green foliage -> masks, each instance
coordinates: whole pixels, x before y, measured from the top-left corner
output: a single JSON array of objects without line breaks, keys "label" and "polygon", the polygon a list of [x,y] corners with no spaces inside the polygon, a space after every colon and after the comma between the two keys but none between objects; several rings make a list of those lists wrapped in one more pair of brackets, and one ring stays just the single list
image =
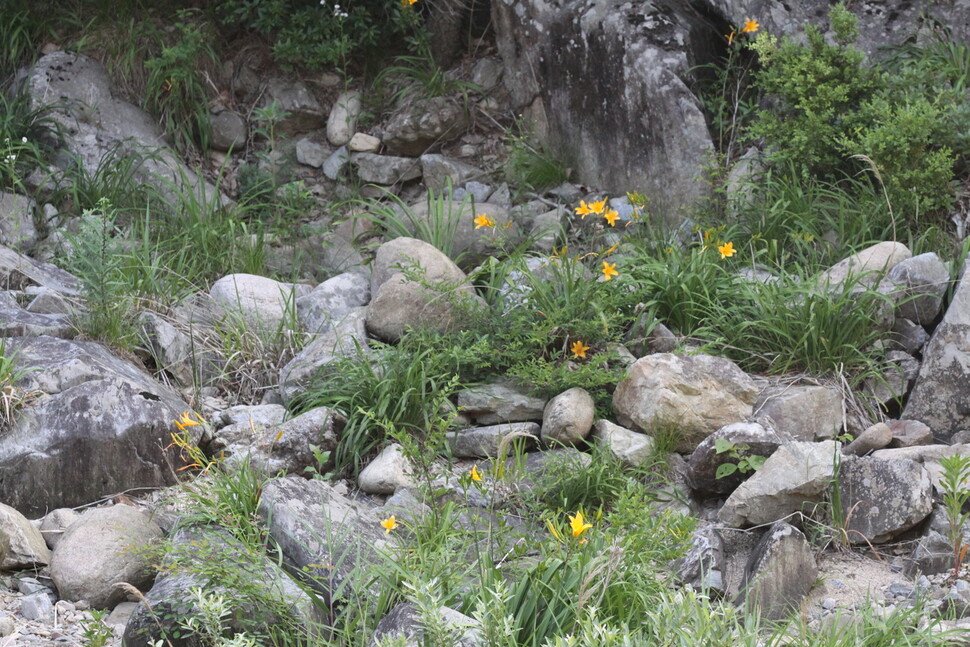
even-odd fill
[{"label": "green foliage", "polygon": [[46,154],[58,141],[59,130],[57,124],[48,116],[46,107],[34,108],[25,86],[21,86],[15,93],[0,92],[0,190],[23,190],[21,179],[43,162]]},{"label": "green foliage", "polygon": [[970,478],[970,457],[958,454],[940,458],[942,472],[940,485],[942,490],[944,507],[947,516],[948,526],[948,538],[953,549],[954,561],[953,577],[958,576],[967,551],[963,536],[963,529],[970,516],[970,512],[964,512],[964,506],[970,498],[970,488],[967,483]]},{"label": "green foliage", "polygon": [[319,71],[335,64],[346,66],[352,59],[379,54],[391,43],[399,42],[417,26],[419,19],[414,8],[402,6],[400,2],[381,0],[361,0],[343,3],[319,2],[312,0],[230,0],[219,3],[218,11],[223,23],[239,28],[251,30],[269,39],[272,43],[272,53],[277,62],[287,67],[296,66]]},{"label": "green foliage", "polygon": [[766,457],[745,453],[751,448],[745,443],[734,443],[724,438],[716,438],[715,443],[715,454],[728,453],[729,457],[737,462],[725,462],[718,466],[715,475],[717,479],[725,478],[737,472],[744,474],[755,471],[764,463]]},{"label": "green foliage", "polygon": [[509,134],[506,138],[507,151],[508,155],[504,170],[507,181],[514,186],[525,187],[533,191],[540,192],[568,181],[571,170],[566,163],[555,155],[545,150],[535,137],[527,132],[517,134]]},{"label": "green foliage", "polygon": [[116,213],[108,199],[101,198],[96,210],[86,210],[82,216],[77,233],[69,237],[69,254],[65,260],[66,267],[80,279],[84,289],[86,309],[80,316],[79,326],[87,337],[124,349],[130,348],[135,339],[133,298],[127,287],[123,271],[123,252],[120,245],[119,232],[115,224]]},{"label": "green foliage", "polygon": [[419,54],[397,56],[394,65],[385,66],[375,78],[373,84],[375,88],[395,88],[388,99],[393,106],[413,98],[427,99],[452,95],[461,95],[464,99],[467,108],[468,94],[472,92],[480,92],[480,88],[474,84],[454,77],[436,64],[429,51],[422,47]]},{"label": "green foliage", "polygon": [[841,136],[856,126],[855,112],[878,88],[878,80],[874,72],[864,65],[864,53],[851,47],[858,33],[855,19],[841,3],[832,8],[830,16],[836,43],[828,43],[819,27],[812,25],[805,26],[806,46],[786,37],[779,43],[776,38],[765,33],[759,34],[752,46],[759,58],[761,69],[755,76],[759,88],[777,101],[772,110],[761,112],[757,121],[750,126],[752,135],[765,138],[774,148],[771,159],[780,165],[797,164],[802,168],[804,178],[811,172],[830,175],[845,164],[838,143]]},{"label": "green foliage", "polygon": [[83,626],[83,631],[82,635],[88,647],[107,647],[114,637],[114,631],[103,622],[108,615],[108,610],[91,609],[90,613],[90,618],[86,618],[79,623]]},{"label": "green foliage", "polygon": [[426,198],[428,218],[418,218],[407,203],[391,192],[385,191],[385,201],[371,200],[364,201],[360,205],[364,210],[362,217],[380,229],[387,240],[403,237],[411,237],[427,242],[456,262],[463,260],[455,247],[455,240],[461,216],[468,214],[472,200],[468,195],[459,202],[453,201],[450,181],[444,190],[439,192],[429,189]]},{"label": "green foliage", "polygon": [[930,47],[909,46],[881,66],[867,67],[863,53],[851,46],[858,34],[856,18],[838,3],[829,15],[836,42],[827,43],[820,29],[809,24],[805,30],[807,45],[787,37],[781,40],[761,33],[751,46],[758,55],[762,68],[755,76],[758,88],[775,102],[770,110],[761,110],[749,130],[752,136],[764,138],[771,149],[770,161],[783,168],[796,168],[804,180],[813,176],[838,181],[844,173],[872,170],[872,182],[884,189],[888,203],[908,222],[918,222],[922,216],[948,208],[953,200],[954,165],[970,155],[970,113],[960,92],[952,89],[953,82],[959,84],[966,56],[960,45],[939,35]]},{"label": "green foliage", "polygon": [[439,407],[459,390],[459,384],[454,377],[460,373],[459,357],[439,352],[423,343],[420,336],[407,336],[396,346],[375,344],[375,357],[360,347],[357,355],[338,359],[330,364],[314,378],[307,390],[288,406],[297,413],[321,406],[331,407],[346,416],[347,422],[333,454],[336,472],[350,469],[356,475],[366,459],[386,440],[389,429],[397,435],[406,434],[426,435],[441,424]]},{"label": "green foliage", "polygon": [[177,13],[173,32],[175,41],[163,47],[159,54],[144,63],[148,73],[144,98],[145,108],[159,118],[167,134],[173,138],[176,148],[185,154],[196,146],[203,151],[207,149],[210,132],[210,120],[207,89],[200,71],[209,66],[213,66],[218,59],[212,44],[214,35],[208,25],[191,10],[181,10]]}]

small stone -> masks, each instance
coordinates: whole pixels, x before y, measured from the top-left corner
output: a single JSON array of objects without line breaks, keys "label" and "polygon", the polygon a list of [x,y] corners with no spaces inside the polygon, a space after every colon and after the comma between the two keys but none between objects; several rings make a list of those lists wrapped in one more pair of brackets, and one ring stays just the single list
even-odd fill
[{"label": "small stone", "polygon": [[833,598],[829,597],[824,599],[821,604],[821,607],[826,610],[830,610],[834,609],[837,605],[837,601]]},{"label": "small stone", "polygon": [[377,153],[381,145],[381,140],[374,136],[360,132],[356,132],[348,143],[347,148],[352,152],[362,152]]},{"label": "small stone", "polygon": [[54,608],[49,596],[46,592],[41,592],[26,596],[21,599],[21,615],[29,620],[42,620],[53,617]]},{"label": "small stone", "polygon": [[301,164],[315,168],[319,168],[323,166],[328,157],[329,151],[322,145],[309,139],[305,138],[297,142],[296,147],[296,159]]}]

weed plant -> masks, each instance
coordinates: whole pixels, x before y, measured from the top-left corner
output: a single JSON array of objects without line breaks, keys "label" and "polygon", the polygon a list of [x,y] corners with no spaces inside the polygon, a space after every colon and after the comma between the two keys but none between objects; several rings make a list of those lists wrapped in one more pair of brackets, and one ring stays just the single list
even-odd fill
[{"label": "weed plant", "polygon": [[203,151],[207,149],[210,133],[210,122],[208,102],[208,91],[199,70],[214,66],[218,58],[212,44],[215,36],[204,20],[200,20],[198,15],[190,10],[181,10],[177,13],[173,32],[177,39],[163,48],[159,54],[144,63],[148,73],[144,96],[145,108],[159,118],[165,132],[173,139],[176,149],[184,154],[196,147]]},{"label": "weed plant", "polygon": [[51,118],[47,107],[33,107],[31,99],[25,87],[21,86],[17,91],[11,93],[0,91],[0,189],[7,190],[13,189],[23,192],[24,188],[21,179],[38,166],[42,164],[50,150],[59,142],[60,129],[58,124]]},{"label": "weed plant", "polygon": [[963,532],[964,526],[970,517],[970,512],[964,512],[965,505],[970,498],[970,488],[967,483],[970,478],[970,457],[956,454],[939,459],[942,468],[941,485],[944,507],[947,516],[948,530],[947,535],[953,550],[953,577],[957,578],[968,548],[964,541]]},{"label": "weed plant", "polygon": [[543,147],[529,131],[519,126],[519,134],[509,134],[506,138],[507,151],[508,155],[504,170],[507,181],[514,186],[527,188],[532,191],[541,192],[568,181],[570,173],[570,169],[567,163]]}]

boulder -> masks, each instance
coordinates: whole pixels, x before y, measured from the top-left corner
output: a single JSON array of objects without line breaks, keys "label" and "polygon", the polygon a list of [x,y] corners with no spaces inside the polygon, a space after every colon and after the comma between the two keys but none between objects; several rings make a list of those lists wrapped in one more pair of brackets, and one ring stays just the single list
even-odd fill
[{"label": "boulder", "polygon": [[410,462],[402,452],[400,444],[394,443],[384,448],[358,475],[358,485],[363,492],[369,494],[393,494],[399,490],[414,486],[413,468]]},{"label": "boulder", "polygon": [[51,577],[62,599],[73,601],[86,600],[93,608],[110,609],[127,598],[127,592],[115,584],[123,582],[142,590],[150,589],[155,577],[155,568],[149,548],[163,537],[161,529],[143,513],[130,505],[115,505],[110,507],[87,510],[60,538],[50,564]]},{"label": "boulder", "polygon": [[579,387],[574,387],[552,398],[544,407],[541,434],[542,441],[546,446],[576,445],[584,441],[591,431],[595,413],[595,404],[592,397],[586,390]]},{"label": "boulder", "polygon": [[202,344],[183,331],[172,322],[157,313],[145,310],[138,315],[139,337],[155,367],[170,374],[181,387],[188,387],[198,384],[209,384],[222,376],[222,368],[227,362],[211,345]]},{"label": "boulder", "polygon": [[457,284],[465,282],[467,278],[460,268],[445,254],[429,243],[415,238],[399,237],[382,244],[376,251],[371,274],[371,295],[375,294],[383,283],[406,268],[411,268],[422,271],[425,281]]},{"label": "boulder", "polygon": [[947,442],[953,435],[970,429],[970,389],[965,388],[970,377],[970,274],[965,267],[953,295],[951,302],[923,352],[923,359],[918,376],[900,418],[917,420],[929,426],[938,441]]},{"label": "boulder", "polygon": [[280,370],[279,387],[284,400],[289,400],[300,394],[319,370],[338,359],[346,357],[360,357],[363,362],[369,350],[365,325],[366,308],[355,308],[334,324],[332,328],[319,335],[302,349]]},{"label": "boulder", "polygon": [[617,385],[613,398],[613,405],[621,425],[651,433],[663,425],[675,425],[682,434],[674,450],[684,453],[693,451],[704,438],[723,426],[746,419],[751,415],[758,392],[753,380],[728,359],[703,354],[689,356],[661,353],[640,358],[628,368],[625,376]]},{"label": "boulder", "polygon": [[883,275],[891,270],[897,265],[912,256],[910,250],[902,243],[887,241],[878,243],[842,260],[821,274],[819,278],[819,284],[836,286],[842,284],[848,279],[858,280],[859,285],[873,286],[879,282]]},{"label": "boulder", "polygon": [[931,324],[939,314],[943,297],[948,287],[950,277],[947,268],[935,253],[929,252],[902,261],[889,271],[887,278],[902,289],[894,295],[897,301],[896,316],[908,319],[915,323],[926,325]]},{"label": "boulder", "polygon": [[907,577],[915,578],[921,575],[930,575],[952,571],[955,562],[954,551],[949,539],[937,531],[930,529],[926,534],[919,538],[905,564],[904,573]]},{"label": "boulder", "polygon": [[[752,456],[766,458],[772,455],[780,445],[793,440],[788,434],[781,433],[757,423],[733,423],[720,429],[703,440],[692,453],[688,462],[688,481],[693,489],[705,494],[728,494],[755,472],[751,469],[745,472],[738,470],[731,474],[717,479],[717,472],[721,465],[727,463],[737,464],[740,460]],[[716,447],[718,440],[729,443],[735,449],[737,456],[728,451],[717,454]]]},{"label": "boulder", "polygon": [[284,622],[298,626],[303,635],[313,637],[327,620],[318,606],[271,559],[246,547],[224,530],[216,527],[198,526],[181,528],[170,539],[171,549],[163,559],[156,581],[142,603],[132,613],[124,630],[123,643],[126,647],[153,647],[160,642],[168,647],[206,647],[198,635],[184,631],[180,623],[200,613],[191,591],[198,588],[207,595],[218,596],[228,604],[229,612],[224,619],[224,627],[231,633],[246,633],[250,635],[268,635],[271,629],[279,629]]},{"label": "boulder", "polygon": [[462,429],[448,435],[447,439],[453,455],[460,458],[497,458],[503,442],[507,437],[522,438],[522,442],[527,449],[536,446],[540,433],[540,425],[530,422],[519,422]]},{"label": "boulder", "polygon": [[304,293],[303,286],[279,282],[269,278],[248,274],[231,274],[218,279],[210,288],[209,295],[216,306],[229,316],[238,315],[251,330],[272,333],[277,332],[288,320],[296,299]]},{"label": "boulder", "polygon": [[774,428],[801,441],[814,441],[831,439],[838,435],[843,426],[843,400],[840,390],[830,387],[803,385],[777,385],[764,390],[760,396],[755,408],[756,415],[770,417]]},{"label": "boulder", "polygon": [[[425,644],[424,627],[427,621],[421,617],[419,610],[411,603],[402,603],[393,608],[378,624],[368,644],[371,647],[386,644],[390,641],[401,647],[420,647]],[[486,643],[482,635],[479,623],[474,619],[448,607],[440,607],[437,612],[450,638],[448,643],[449,647],[483,647]]]},{"label": "boulder", "polygon": [[480,425],[489,425],[511,422],[541,421],[546,401],[526,394],[523,390],[509,383],[493,383],[476,386],[458,392],[458,409],[462,414],[471,418]]},{"label": "boulder", "polygon": [[468,181],[480,178],[486,175],[481,169],[466,163],[437,154],[422,154],[420,158],[423,182],[427,188],[436,192],[441,192],[450,187],[456,187],[464,184]]},{"label": "boulder", "polygon": [[908,447],[931,444],[933,440],[932,430],[926,425],[916,420],[888,420],[884,423],[889,427],[892,434],[892,439],[888,446],[892,448]]},{"label": "boulder", "polygon": [[350,162],[354,167],[360,180],[364,182],[387,186],[415,179],[421,177],[421,167],[417,160],[412,158],[387,155],[380,155],[373,153],[350,153]]},{"label": "boulder", "polygon": [[699,181],[714,150],[700,105],[689,89],[690,69],[702,60],[714,60],[714,50],[702,45],[695,53],[687,44],[715,43],[723,37],[706,14],[690,3],[635,3],[618,12],[610,3],[589,3],[578,0],[550,3],[543,0],[501,1],[491,4],[498,48],[504,64],[504,82],[510,92],[513,111],[531,121],[545,148],[561,158],[575,161],[574,176],[579,182],[619,193],[635,187],[654,198],[653,208],[672,223],[709,192],[709,184]]},{"label": "boulder", "polygon": [[[31,69],[26,85],[34,109],[43,110],[60,126],[64,145],[91,177],[95,177],[108,155],[133,155],[139,158],[134,180],[152,185],[164,196],[176,205],[180,194],[192,193],[201,204],[227,204],[228,200],[212,185],[199,177],[169,148],[157,120],[133,105],[114,97],[108,72],[99,62],[80,54],[57,51],[42,56]],[[57,98],[56,105],[51,106],[52,98]]]},{"label": "boulder", "polygon": [[248,133],[245,119],[238,113],[232,110],[224,110],[210,117],[210,134],[209,145],[213,150],[226,152],[231,151],[240,152],[246,144]]},{"label": "boulder", "polygon": [[82,285],[79,279],[73,275],[53,265],[36,260],[17,252],[11,248],[0,245],[0,282],[6,289],[17,290],[22,290],[30,286],[43,286],[65,296],[80,296]]},{"label": "boulder", "polygon": [[391,559],[391,548],[397,544],[393,533],[387,533],[381,526],[381,510],[367,507],[342,495],[327,483],[317,480],[307,480],[294,476],[272,479],[265,485],[259,506],[259,515],[267,526],[268,539],[279,551],[285,569],[304,582],[321,596],[326,606],[337,604],[339,595],[368,594],[366,580],[356,577],[356,568],[366,564],[371,567],[385,559]]},{"label": "boulder", "polygon": [[[20,408],[9,430],[0,439],[0,498],[26,514],[41,514],[53,508],[78,506],[132,488],[171,485],[182,462],[178,455],[164,450],[170,445],[173,421],[189,408],[176,393],[131,363],[114,356],[99,344],[44,337],[9,339],[6,348],[15,352],[16,368],[23,373],[16,385],[22,389],[47,394]],[[198,438],[199,427],[192,427],[193,438]]]},{"label": "boulder", "polygon": [[592,435],[598,443],[606,447],[613,456],[627,466],[635,468],[645,464],[655,453],[655,446],[656,442],[653,437],[627,429],[601,418],[594,423]]},{"label": "boulder", "polygon": [[845,512],[847,537],[852,544],[871,544],[884,543],[921,522],[931,513],[933,504],[933,486],[928,472],[923,466],[913,460],[885,460],[847,456],[841,461],[838,478],[842,506]]},{"label": "boulder", "polygon": [[0,503],[0,545],[2,556],[0,563],[0,570],[8,571],[47,566],[50,562],[51,554],[39,530],[19,512],[7,504]]},{"label": "boulder", "polygon": [[477,300],[474,289],[467,285],[456,288],[443,286],[439,289],[424,286],[400,273],[394,275],[380,286],[367,308],[366,327],[370,334],[384,342],[397,343],[407,329],[428,328],[442,334],[460,327],[463,312],[456,303],[457,299]]},{"label": "boulder", "polygon": [[306,132],[323,128],[326,123],[327,115],[306,84],[301,81],[296,81],[279,78],[270,78],[265,84],[262,106],[267,107],[275,103],[278,110],[282,117],[275,127],[278,133],[289,135]]},{"label": "boulder", "polygon": [[794,442],[783,445],[776,450],[755,473],[732,492],[718,514],[719,519],[728,526],[741,528],[746,526],[772,523],[794,513],[821,502],[832,486],[838,458],[838,444],[834,441],[825,441],[817,443]]},{"label": "boulder", "polygon": [[295,150],[296,158],[298,163],[315,168],[321,168],[331,153],[326,147],[308,138],[303,138],[296,143]]},{"label": "boulder", "polygon": [[412,157],[416,157],[426,152],[431,146],[445,142],[462,134],[468,122],[468,114],[458,100],[443,96],[417,99],[406,103],[397,109],[387,122],[384,129],[383,143],[391,154]]},{"label": "boulder", "polygon": [[340,321],[355,308],[366,306],[370,300],[370,281],[359,273],[346,272],[326,280],[307,294],[296,299],[296,310],[304,329],[308,332],[315,334],[323,333],[331,329],[335,321]]},{"label": "boulder", "polygon": [[818,570],[812,548],[801,531],[786,522],[778,521],[769,528],[753,551],[745,568],[743,598],[747,606],[757,608],[761,619],[781,621],[790,618],[793,611],[798,609],[802,600],[813,587],[818,576]]},{"label": "boulder", "polygon": [[81,517],[80,513],[70,508],[59,508],[53,510],[42,518],[40,525],[40,531],[48,547],[53,551],[65,531],[75,522]]}]

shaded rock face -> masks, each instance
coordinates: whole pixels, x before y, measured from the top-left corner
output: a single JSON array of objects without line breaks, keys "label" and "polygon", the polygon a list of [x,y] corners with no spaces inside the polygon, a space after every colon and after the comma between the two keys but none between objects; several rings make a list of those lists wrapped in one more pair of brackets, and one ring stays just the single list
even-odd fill
[{"label": "shaded rock face", "polygon": [[47,337],[32,337],[8,342],[8,348],[15,348],[18,369],[27,371],[17,385],[26,390],[44,393],[19,412],[15,421],[0,439],[0,499],[30,516],[40,516],[50,509],[76,506],[134,487],[168,486],[175,481],[162,449],[169,444],[174,420],[188,407],[174,391],[156,381],[129,362],[116,358],[98,344],[63,340]]},{"label": "shaded rock face", "polygon": [[771,620],[782,620],[787,618],[813,586],[818,575],[818,570],[811,547],[801,531],[785,522],[778,522],[772,525],[752,552],[744,572],[745,588],[743,595],[747,604],[759,607],[762,617]]},{"label": "shaded rock face", "polygon": [[699,180],[714,149],[698,103],[683,80],[698,59],[691,60],[688,43],[702,52],[720,36],[691,4],[662,0],[616,6],[612,3],[571,0],[561,2],[497,0],[492,5],[498,48],[505,65],[505,79],[515,110],[524,110],[551,151],[573,162],[578,181],[613,191],[627,191],[633,186],[657,199],[658,212],[670,216],[707,193],[708,187]]},{"label": "shaded rock face", "polygon": [[965,267],[948,308],[925,348],[919,374],[900,418],[918,420],[931,428],[936,439],[945,443],[958,432],[970,430],[970,391],[967,387],[970,370],[970,277]]}]

